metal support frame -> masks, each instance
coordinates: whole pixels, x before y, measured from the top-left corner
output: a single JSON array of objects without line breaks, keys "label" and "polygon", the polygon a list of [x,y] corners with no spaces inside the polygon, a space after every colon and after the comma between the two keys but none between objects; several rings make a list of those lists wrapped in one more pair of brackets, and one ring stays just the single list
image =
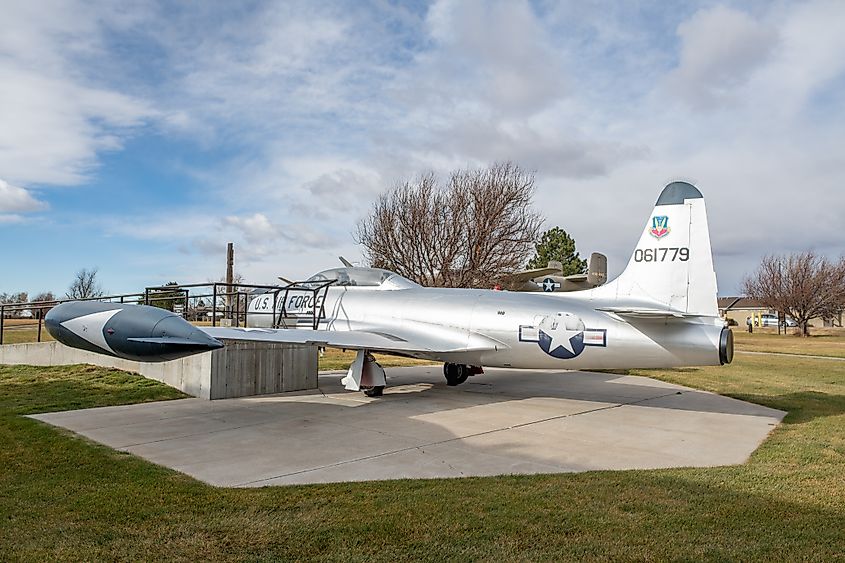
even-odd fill
[{"label": "metal support frame", "polygon": [[[241,292],[241,288],[265,290],[273,295],[273,309],[264,313],[253,314],[272,314],[272,328],[283,328],[288,315],[288,300],[292,292],[309,292],[313,300],[313,305],[310,315],[296,317],[301,322],[310,321],[311,328],[317,330],[326,313],[325,300],[329,287],[336,283],[336,279],[317,282],[293,282],[283,286],[278,285],[227,284],[219,282],[147,287],[142,293],[134,293],[78,299],[61,299],[50,301],[0,304],[0,346],[5,342],[5,331],[8,327],[5,321],[7,315],[26,310],[37,311],[37,339],[40,343],[43,338],[43,312],[59,304],[70,301],[95,301],[127,303],[141,303],[153,306],[157,300],[167,300],[174,303],[180,301],[184,303],[184,311],[188,312],[190,299],[212,297],[211,316],[211,326],[218,327],[218,300],[221,295],[235,298],[232,309],[234,326],[245,326],[249,312],[250,294]],[[211,287],[211,292],[191,295],[191,289]],[[158,298],[155,292],[170,292]]]}]

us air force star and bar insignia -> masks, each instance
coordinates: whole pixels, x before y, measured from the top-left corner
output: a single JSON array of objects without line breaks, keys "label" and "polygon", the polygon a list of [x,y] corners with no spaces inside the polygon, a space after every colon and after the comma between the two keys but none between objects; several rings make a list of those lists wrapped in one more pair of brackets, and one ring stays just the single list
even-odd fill
[{"label": "us air force star and bar insignia", "polygon": [[552,278],[545,278],[542,283],[542,287],[544,292],[552,292],[560,287],[560,283],[555,282]]},{"label": "us air force star and bar insignia", "polygon": [[582,353],[586,346],[606,347],[606,329],[586,329],[582,320],[571,313],[560,313],[556,315],[550,315],[542,318],[537,325],[521,325],[519,337],[520,342],[537,342],[540,348],[547,354],[560,359],[573,359]]}]

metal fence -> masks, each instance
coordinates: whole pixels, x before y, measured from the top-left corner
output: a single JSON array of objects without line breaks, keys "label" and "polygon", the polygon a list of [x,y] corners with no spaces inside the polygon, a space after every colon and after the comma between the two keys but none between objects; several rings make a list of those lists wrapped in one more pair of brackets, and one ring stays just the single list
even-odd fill
[{"label": "metal fence", "polygon": [[[292,282],[286,285],[228,284],[221,282],[149,286],[141,293],[122,294],[81,299],[67,299],[0,304],[0,345],[5,344],[7,333],[37,329],[36,341],[41,342],[43,338],[43,318],[51,308],[61,303],[72,301],[94,301],[158,306],[183,316],[186,320],[199,324],[209,323],[213,326],[247,326],[248,315],[273,315],[269,326],[276,328],[288,326],[287,319],[296,318],[299,323],[304,321],[315,329],[319,327],[319,321],[325,317],[324,300],[329,287],[335,280],[316,282]],[[311,301],[314,305],[311,311],[291,311],[289,305],[291,295],[311,295]],[[272,295],[272,308],[249,311],[249,304],[257,295]]]}]

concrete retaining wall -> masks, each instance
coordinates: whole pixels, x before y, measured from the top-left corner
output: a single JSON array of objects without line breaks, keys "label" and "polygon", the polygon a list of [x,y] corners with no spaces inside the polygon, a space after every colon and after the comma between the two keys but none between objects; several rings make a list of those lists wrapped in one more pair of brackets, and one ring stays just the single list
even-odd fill
[{"label": "concrete retaining wall", "polygon": [[89,364],[134,372],[169,385],[193,396],[206,399],[228,398],[317,388],[318,357],[317,348],[312,346],[238,341],[225,341],[225,348],[166,362],[154,363],[131,361],[72,348],[57,342],[0,345],[0,364],[49,366],[54,365]]}]

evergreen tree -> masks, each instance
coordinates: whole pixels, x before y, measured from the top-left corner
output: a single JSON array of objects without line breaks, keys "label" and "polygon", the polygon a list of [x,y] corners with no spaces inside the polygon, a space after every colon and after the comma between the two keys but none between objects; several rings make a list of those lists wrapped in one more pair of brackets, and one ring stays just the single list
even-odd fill
[{"label": "evergreen tree", "polygon": [[587,269],[587,260],[582,260],[576,250],[574,239],[565,231],[557,226],[544,232],[539,242],[535,246],[535,256],[527,265],[528,269],[545,268],[550,261],[558,261],[563,265],[563,276],[585,273]]}]

